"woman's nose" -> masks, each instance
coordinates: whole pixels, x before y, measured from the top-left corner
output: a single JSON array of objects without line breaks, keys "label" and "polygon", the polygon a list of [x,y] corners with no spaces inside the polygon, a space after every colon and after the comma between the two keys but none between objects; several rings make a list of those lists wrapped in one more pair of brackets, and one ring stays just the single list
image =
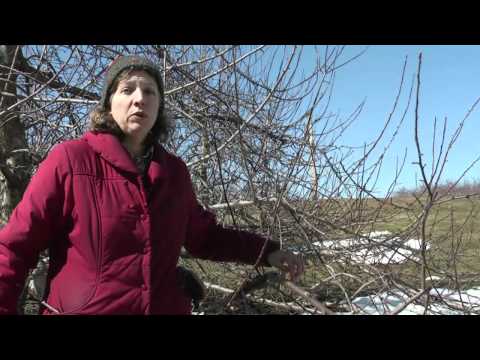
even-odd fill
[{"label": "woman's nose", "polygon": [[141,89],[137,88],[134,93],[134,103],[137,104],[144,104],[144,101],[145,95],[143,91]]}]

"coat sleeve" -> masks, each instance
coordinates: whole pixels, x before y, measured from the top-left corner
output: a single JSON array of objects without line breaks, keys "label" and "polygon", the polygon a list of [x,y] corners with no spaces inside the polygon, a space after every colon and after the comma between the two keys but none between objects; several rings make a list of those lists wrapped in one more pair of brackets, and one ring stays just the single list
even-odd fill
[{"label": "coat sleeve", "polygon": [[39,252],[47,248],[50,240],[62,230],[64,216],[69,212],[65,194],[71,183],[68,158],[66,151],[62,145],[57,145],[39,166],[26,189],[21,200],[12,213],[7,224],[0,231],[0,314],[16,314],[16,303],[22,289],[29,269],[34,267],[38,259]]},{"label": "coat sleeve", "polygon": [[263,266],[269,266],[267,258],[270,253],[280,248],[279,243],[249,232],[225,228],[217,223],[215,215],[205,209],[199,204],[195,195],[188,170],[185,167],[187,182],[187,198],[189,210],[189,221],[187,227],[187,233],[185,245],[186,250],[195,257],[216,261],[237,262],[248,264],[257,264]]}]

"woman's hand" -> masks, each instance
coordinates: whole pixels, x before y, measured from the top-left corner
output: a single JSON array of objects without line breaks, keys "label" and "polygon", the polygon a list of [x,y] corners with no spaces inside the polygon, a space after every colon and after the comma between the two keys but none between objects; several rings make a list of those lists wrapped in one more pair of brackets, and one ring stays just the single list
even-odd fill
[{"label": "woman's hand", "polygon": [[269,264],[279,269],[283,272],[288,273],[291,281],[296,282],[303,273],[304,271],[304,262],[301,256],[296,255],[291,252],[283,250],[276,250],[268,255],[267,260]]}]

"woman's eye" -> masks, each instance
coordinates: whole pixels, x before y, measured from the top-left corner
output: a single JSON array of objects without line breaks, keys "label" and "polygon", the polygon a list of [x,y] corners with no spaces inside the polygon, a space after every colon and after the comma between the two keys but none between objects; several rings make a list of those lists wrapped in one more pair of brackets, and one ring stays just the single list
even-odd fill
[{"label": "woman's eye", "polygon": [[121,91],[121,93],[127,93],[125,94],[131,93],[131,89],[129,88],[122,88]]}]

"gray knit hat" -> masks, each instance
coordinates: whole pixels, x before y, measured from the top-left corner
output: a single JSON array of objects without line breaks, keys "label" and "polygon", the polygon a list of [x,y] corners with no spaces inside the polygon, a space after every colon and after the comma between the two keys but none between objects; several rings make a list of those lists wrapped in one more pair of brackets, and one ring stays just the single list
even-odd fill
[{"label": "gray knit hat", "polygon": [[155,79],[160,93],[160,108],[163,109],[164,95],[164,88],[161,74],[156,65],[144,58],[136,55],[130,55],[126,56],[120,56],[113,60],[109,68],[108,68],[101,99],[100,100],[98,105],[105,109],[107,100],[111,94],[113,82],[122,71],[128,69],[136,69],[145,71]]}]

